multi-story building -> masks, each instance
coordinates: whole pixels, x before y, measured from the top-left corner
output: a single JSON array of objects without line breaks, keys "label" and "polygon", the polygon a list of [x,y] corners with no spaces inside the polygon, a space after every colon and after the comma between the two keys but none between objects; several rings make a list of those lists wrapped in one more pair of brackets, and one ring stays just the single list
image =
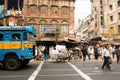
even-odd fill
[{"label": "multi-story building", "polygon": [[77,33],[80,33],[78,35],[80,36],[80,40],[84,42],[88,42],[89,40],[89,34],[88,34],[90,23],[90,15],[88,16],[83,20],[79,21],[79,25],[80,23],[78,30],[77,28]]},{"label": "multi-story building", "polygon": [[112,38],[114,40],[120,40],[120,0],[108,0],[108,23],[109,31],[110,35],[109,33],[110,36],[110,40]]},{"label": "multi-story building", "polygon": [[91,22],[90,27],[88,32],[89,36],[90,39],[93,40],[99,40],[97,41],[102,40],[104,40],[102,39],[107,40],[108,34],[108,33],[107,18],[106,20],[107,16],[107,0],[91,0],[91,13],[92,11],[91,16]]},{"label": "multi-story building", "polygon": [[72,36],[74,35],[69,33],[74,31],[72,31],[74,28],[74,8],[75,8],[74,6],[75,0],[24,0],[23,11],[24,17],[26,21],[26,24],[31,25],[35,25],[36,30],[38,37],[37,41],[57,41],[64,40],[64,38],[69,37],[74,37]]},{"label": "multi-story building", "polygon": [[91,0],[92,7],[91,22],[91,26],[88,32],[89,32],[90,38],[101,37],[103,38],[101,39],[107,40],[105,41],[111,42],[115,40],[120,40],[120,0]]}]

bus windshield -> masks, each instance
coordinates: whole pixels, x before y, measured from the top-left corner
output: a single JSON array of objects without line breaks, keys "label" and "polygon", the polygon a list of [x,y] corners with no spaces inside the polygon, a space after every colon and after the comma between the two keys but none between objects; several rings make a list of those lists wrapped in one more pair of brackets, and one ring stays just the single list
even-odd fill
[{"label": "bus windshield", "polygon": [[29,33],[29,41],[33,43],[35,43],[35,38],[33,34]]}]

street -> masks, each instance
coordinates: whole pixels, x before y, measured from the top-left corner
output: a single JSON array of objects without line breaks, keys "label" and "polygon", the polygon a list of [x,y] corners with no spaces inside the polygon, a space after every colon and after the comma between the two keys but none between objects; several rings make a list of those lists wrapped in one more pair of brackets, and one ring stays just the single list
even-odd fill
[{"label": "street", "polygon": [[2,69],[0,69],[0,80],[102,80],[100,79],[105,80],[119,80],[120,76],[119,77],[120,73],[120,64],[116,64],[116,62],[113,62],[113,64],[111,66],[113,70],[114,71],[105,70],[107,69],[102,70],[101,68],[102,62],[102,60],[88,60],[85,62],[81,61],[83,60],[78,61],[64,62],[57,63],[52,61],[45,61],[47,62],[40,61],[36,61],[32,60],[27,66],[20,69],[16,71],[9,71]]}]

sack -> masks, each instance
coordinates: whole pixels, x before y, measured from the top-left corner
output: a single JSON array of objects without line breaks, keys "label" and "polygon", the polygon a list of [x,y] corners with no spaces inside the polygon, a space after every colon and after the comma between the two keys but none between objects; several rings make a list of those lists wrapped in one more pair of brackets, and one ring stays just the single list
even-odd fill
[{"label": "sack", "polygon": [[112,64],[112,58],[110,56],[109,59],[108,63],[111,64]]},{"label": "sack", "polygon": [[40,55],[37,55],[35,59],[38,60],[40,60]]},{"label": "sack", "polygon": [[81,52],[79,52],[79,56],[82,57],[83,55],[83,53]]}]

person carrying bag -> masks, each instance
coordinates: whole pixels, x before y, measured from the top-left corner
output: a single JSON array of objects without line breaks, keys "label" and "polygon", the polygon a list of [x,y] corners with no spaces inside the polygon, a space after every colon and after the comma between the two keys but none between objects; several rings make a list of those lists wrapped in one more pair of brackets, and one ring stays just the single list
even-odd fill
[{"label": "person carrying bag", "polygon": [[109,47],[110,46],[106,45],[103,51],[103,57],[104,61],[102,67],[103,70],[105,65],[106,66],[107,66],[109,70],[112,70],[110,66],[110,54]]}]

